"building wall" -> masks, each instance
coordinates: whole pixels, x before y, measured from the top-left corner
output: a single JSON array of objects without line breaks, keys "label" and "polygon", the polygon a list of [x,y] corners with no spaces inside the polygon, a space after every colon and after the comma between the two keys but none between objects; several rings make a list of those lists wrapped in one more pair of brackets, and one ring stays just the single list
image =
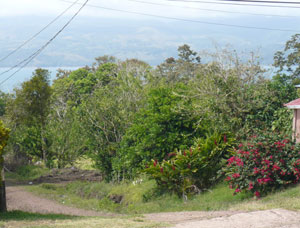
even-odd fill
[{"label": "building wall", "polygon": [[300,143],[300,109],[295,109],[294,112],[293,126],[294,136],[296,138],[296,142],[299,143]]}]

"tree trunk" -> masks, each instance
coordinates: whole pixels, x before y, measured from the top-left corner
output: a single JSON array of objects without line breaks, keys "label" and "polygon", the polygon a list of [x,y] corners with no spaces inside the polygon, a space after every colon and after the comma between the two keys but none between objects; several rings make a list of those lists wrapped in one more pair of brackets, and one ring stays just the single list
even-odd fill
[{"label": "tree trunk", "polygon": [[5,212],[7,211],[6,202],[6,196],[5,185],[4,172],[4,168],[2,168],[0,182],[1,180],[0,185],[0,212]]}]

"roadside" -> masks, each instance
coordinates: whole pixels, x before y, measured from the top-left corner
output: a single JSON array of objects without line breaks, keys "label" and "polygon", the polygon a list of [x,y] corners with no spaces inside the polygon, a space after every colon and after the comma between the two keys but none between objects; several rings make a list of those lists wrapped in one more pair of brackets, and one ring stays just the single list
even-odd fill
[{"label": "roadside", "polygon": [[[290,228],[296,228],[300,227],[300,213],[298,212],[280,209],[250,212],[232,211],[207,211],[179,212],[157,213],[145,214],[143,218],[134,219],[133,222],[141,222],[150,221],[142,227],[157,227],[164,226],[167,224],[172,224],[171,227],[178,228],[196,228],[200,227],[207,228],[217,228],[221,227],[226,228],[254,228],[267,228],[271,227],[275,228],[279,227]],[[110,213],[105,213],[74,208],[59,204],[53,201],[36,196],[26,191],[21,186],[9,186],[7,189],[7,194],[8,210],[20,210],[30,212],[46,214],[52,214],[50,213],[81,216],[95,216],[108,219],[107,221],[111,222],[111,219],[115,219],[116,222],[123,218],[121,215]],[[101,224],[94,219],[88,220],[91,226],[94,224]],[[134,224],[129,223],[125,226],[120,227],[134,227]],[[61,226],[57,223],[52,227],[59,227]],[[73,225],[75,221],[71,222],[68,222]],[[127,221],[125,217],[123,222]]]},{"label": "roadside", "polygon": [[25,191],[22,187],[16,186],[6,186],[7,202],[7,206],[9,211],[15,210],[19,210],[29,212],[48,214],[48,213],[63,214],[67,215],[84,216],[105,216],[112,217],[116,214],[109,213],[105,213],[88,210],[79,209],[71,207],[66,206],[47,199],[36,196],[29,192]]}]

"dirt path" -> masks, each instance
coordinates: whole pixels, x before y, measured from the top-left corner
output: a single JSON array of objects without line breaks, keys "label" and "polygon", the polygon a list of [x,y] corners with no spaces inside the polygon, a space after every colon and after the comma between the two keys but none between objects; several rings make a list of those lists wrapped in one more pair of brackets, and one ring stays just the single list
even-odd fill
[{"label": "dirt path", "polygon": [[219,212],[185,212],[165,213],[151,214],[145,215],[148,219],[161,222],[164,221],[173,224],[172,228],[300,228],[300,213],[281,209],[270,210],[249,212],[217,211]]},{"label": "dirt path", "polygon": [[42,213],[50,213],[61,214],[81,216],[113,216],[113,214],[103,213],[98,212],[94,211],[79,209],[66,206],[57,203],[53,201],[36,196],[29,192],[25,191],[22,187],[16,186],[7,186],[6,189],[7,204],[8,210],[20,210],[29,212]]},{"label": "dirt path", "polygon": [[[248,228],[300,228],[300,212],[291,211],[280,209],[272,209],[274,210],[258,211],[251,212],[233,211],[199,212],[195,211],[191,212],[180,212],[160,213],[146,214],[144,218],[157,222],[173,224],[171,228],[241,228],[239,227]],[[113,214],[103,213],[69,207],[59,204],[53,201],[36,196],[31,193],[26,191],[21,186],[8,186],[6,189],[8,210],[19,210],[40,213],[51,213],[84,216],[102,216],[109,217],[116,216]]]}]

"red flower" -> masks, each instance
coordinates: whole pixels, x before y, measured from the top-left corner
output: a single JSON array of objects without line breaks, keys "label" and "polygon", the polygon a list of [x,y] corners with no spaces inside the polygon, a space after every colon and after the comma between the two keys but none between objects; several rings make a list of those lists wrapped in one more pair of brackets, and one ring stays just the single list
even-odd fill
[{"label": "red flower", "polygon": [[258,199],[260,197],[260,193],[257,191],[255,191],[255,195]]},{"label": "red flower", "polygon": [[186,156],[186,152],[185,150],[183,155]]},{"label": "red flower", "polygon": [[161,173],[163,173],[163,167],[161,167],[160,170]]},{"label": "red flower", "polygon": [[241,192],[241,189],[237,188],[236,190],[235,188],[235,193],[237,193]]},{"label": "red flower", "polygon": [[251,181],[249,184],[248,190],[249,190],[253,189],[253,185]]},{"label": "red flower", "polygon": [[229,176],[224,180],[229,181],[231,180],[231,177]]},{"label": "red flower", "polygon": [[241,142],[238,147],[240,148],[244,146],[243,145]]},{"label": "red flower", "polygon": [[266,183],[272,180],[270,177],[266,177],[268,178],[264,178],[263,181]]},{"label": "red flower", "polygon": [[217,142],[218,141],[214,140],[214,143],[217,147]]},{"label": "red flower", "polygon": [[236,178],[240,177],[240,174],[239,173],[235,173],[231,176],[234,178]]},{"label": "red flower", "polygon": [[157,160],[156,159],[153,163],[153,164],[155,168],[157,164]]},{"label": "red flower", "polygon": [[170,153],[169,152],[168,157],[172,157],[176,155],[176,153]]},{"label": "red flower", "polygon": [[225,144],[227,141],[227,137],[228,136],[224,135],[224,140]]},{"label": "red flower", "polygon": [[273,165],[273,170],[280,170],[280,167],[276,164]]}]

